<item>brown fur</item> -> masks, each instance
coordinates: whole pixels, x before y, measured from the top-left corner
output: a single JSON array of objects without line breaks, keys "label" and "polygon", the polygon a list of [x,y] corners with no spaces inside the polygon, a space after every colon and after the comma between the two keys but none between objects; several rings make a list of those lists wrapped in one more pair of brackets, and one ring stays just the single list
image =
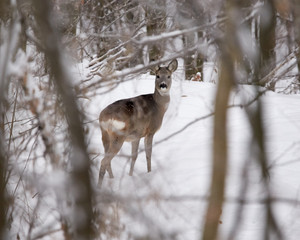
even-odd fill
[{"label": "brown fur", "polygon": [[147,169],[149,173],[151,170],[151,163],[152,145],[153,137],[156,132],[161,126],[164,116],[170,101],[170,97],[169,93],[172,81],[171,76],[173,72],[177,69],[177,60],[173,60],[167,67],[157,67],[155,70],[156,75],[155,86],[155,90],[153,94],[142,95],[132,98],[120,100],[113,103],[106,107],[100,114],[99,119],[102,136],[102,140],[105,151],[105,155],[101,162],[98,185],[101,187],[104,175],[107,170],[111,179],[113,176],[111,165],[111,161],[113,158],[119,151],[125,141],[132,142],[132,160],[129,174],[132,175],[134,166],[138,153],[139,142],[141,138],[145,137],[145,147],[147,162]]}]

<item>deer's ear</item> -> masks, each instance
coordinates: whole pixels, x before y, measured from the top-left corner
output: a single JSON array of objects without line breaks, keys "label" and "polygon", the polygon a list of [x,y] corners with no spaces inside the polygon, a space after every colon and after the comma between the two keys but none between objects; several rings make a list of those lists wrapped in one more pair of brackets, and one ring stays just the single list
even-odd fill
[{"label": "deer's ear", "polygon": [[174,60],[170,62],[167,68],[172,72],[173,72],[177,69],[178,65],[178,62],[175,58]]},{"label": "deer's ear", "polygon": [[154,74],[156,74],[156,73],[160,68],[160,66],[158,65],[153,67],[149,70]]}]

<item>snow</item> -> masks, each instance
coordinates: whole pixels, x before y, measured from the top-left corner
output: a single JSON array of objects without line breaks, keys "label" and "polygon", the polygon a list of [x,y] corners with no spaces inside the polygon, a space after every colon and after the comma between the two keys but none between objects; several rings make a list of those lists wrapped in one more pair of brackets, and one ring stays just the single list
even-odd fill
[{"label": "snow", "polygon": [[[181,74],[174,72],[171,93],[171,101],[162,126],[154,137],[154,142],[152,158],[152,172],[146,174],[146,162],[143,141],[141,141],[139,155],[135,165],[133,177],[128,176],[131,147],[130,143],[125,143],[120,152],[112,161],[112,167],[115,178],[110,180],[107,173],[104,179],[103,186],[104,190],[120,196],[124,199],[133,199],[117,209],[123,227],[121,239],[127,239],[131,236],[145,236],[149,234],[156,235],[158,231],[163,229],[170,239],[199,239],[203,226],[210,184],[212,160],[212,138],[214,99],[217,86],[209,81],[203,82],[182,81]],[[299,179],[300,163],[299,155],[300,145],[300,95],[284,95],[267,91],[261,98],[263,103],[263,122],[266,129],[266,144],[271,176],[270,183],[273,198],[294,200],[292,202],[280,201],[273,204],[280,229],[286,239],[291,240],[298,239],[300,232],[300,210],[298,206],[300,198],[300,183]],[[254,239],[261,239],[264,233],[265,207],[261,202],[266,196],[266,191],[263,186],[259,168],[250,147],[252,135],[250,126],[244,109],[239,107],[228,108],[228,137],[229,157],[226,191],[226,201],[223,207],[219,232],[220,239],[227,239],[236,226],[235,218],[237,213],[242,213],[242,219],[238,221],[239,227],[235,235],[235,239],[247,240]],[[109,104],[116,100],[152,92],[154,88],[154,77],[145,74],[123,82],[106,94],[96,95],[88,100],[84,99],[81,101],[90,122],[86,125],[89,129],[89,152],[94,153],[93,169],[93,182],[96,187],[100,163],[104,151],[101,140],[101,134],[97,120],[100,112]],[[255,96],[256,90],[250,86],[243,86],[233,91],[229,104],[237,104],[246,103]],[[245,190],[245,197],[249,202],[243,206],[243,211],[240,211],[237,200],[241,195],[241,190]],[[215,74],[212,66],[206,65],[209,70],[203,79],[211,79],[211,75]],[[247,177],[248,183],[245,188],[244,181]]]}]

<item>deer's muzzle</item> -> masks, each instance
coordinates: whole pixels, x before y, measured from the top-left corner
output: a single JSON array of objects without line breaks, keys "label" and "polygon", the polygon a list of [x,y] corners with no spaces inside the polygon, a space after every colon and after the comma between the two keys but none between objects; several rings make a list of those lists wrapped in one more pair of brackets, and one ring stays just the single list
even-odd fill
[{"label": "deer's muzzle", "polygon": [[164,83],[162,83],[159,85],[160,89],[165,90],[169,87],[168,86],[167,84],[163,82]]}]

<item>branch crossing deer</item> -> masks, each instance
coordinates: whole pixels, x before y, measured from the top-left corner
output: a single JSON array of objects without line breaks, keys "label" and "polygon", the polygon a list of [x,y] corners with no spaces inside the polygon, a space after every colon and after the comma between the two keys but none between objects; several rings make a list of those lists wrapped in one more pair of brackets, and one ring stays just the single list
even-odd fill
[{"label": "branch crossing deer", "polygon": [[142,95],[132,98],[119,100],[106,107],[100,114],[99,119],[102,136],[102,140],[105,152],[105,155],[101,162],[98,185],[101,188],[103,180],[106,171],[108,171],[109,177],[113,179],[113,174],[111,166],[111,161],[121,148],[125,140],[132,143],[132,157],[129,175],[132,176],[135,163],[137,158],[140,139],[144,137],[145,150],[146,154],[148,172],[151,172],[151,160],[153,136],[160,129],[164,115],[168,107],[170,100],[170,96],[169,92],[172,84],[172,73],[177,69],[178,63],[176,59],[171,61],[167,67],[162,67],[158,66],[153,69],[156,75],[155,84],[155,90],[153,94]]}]

